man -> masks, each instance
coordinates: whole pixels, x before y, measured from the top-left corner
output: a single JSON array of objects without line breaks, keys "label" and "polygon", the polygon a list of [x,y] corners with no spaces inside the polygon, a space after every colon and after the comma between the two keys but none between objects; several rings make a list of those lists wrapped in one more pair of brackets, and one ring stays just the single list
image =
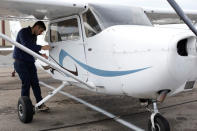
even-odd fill
[{"label": "man", "polygon": [[[35,65],[35,61],[34,57],[25,52],[20,49],[16,47],[14,49],[13,58],[15,59],[14,66],[15,69],[19,76],[21,80],[22,84],[21,96],[26,96],[30,97],[30,87],[31,85],[37,103],[42,100],[41,91],[37,74],[37,70]],[[34,27],[29,27],[21,29],[17,35],[16,41],[21,44],[35,52],[41,55],[47,59],[48,57],[47,58],[46,54],[40,54],[39,51],[42,50],[49,50],[51,46],[47,45],[43,46],[37,45],[36,40],[37,42],[37,36],[42,34],[42,32],[46,30],[46,26],[45,25],[42,21],[38,21],[32,26]],[[50,109],[44,104],[42,104],[39,108],[39,109],[44,111]]]}]

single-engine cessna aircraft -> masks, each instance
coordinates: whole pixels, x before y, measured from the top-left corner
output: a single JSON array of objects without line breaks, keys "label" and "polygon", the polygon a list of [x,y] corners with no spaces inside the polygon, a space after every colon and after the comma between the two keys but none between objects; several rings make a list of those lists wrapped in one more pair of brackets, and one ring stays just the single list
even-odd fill
[{"label": "single-engine cessna aircraft", "polygon": [[[165,118],[158,112],[157,106],[157,102],[162,102],[166,96],[171,96],[183,91],[193,89],[197,76],[197,45],[195,33],[195,28],[178,5],[172,0],[167,0],[189,27],[188,29],[185,25],[153,25],[150,19],[155,20],[162,17],[177,17],[175,11],[171,10],[154,9],[142,7],[138,5],[119,5],[110,3],[106,4],[93,2],[57,0],[0,0],[0,17],[4,19],[32,19],[47,20],[49,23],[49,31],[47,32],[46,39],[53,48],[49,52],[49,60],[47,60],[4,35],[0,33],[0,37],[12,43],[19,48],[36,57],[48,65],[40,64],[42,68],[49,72],[53,78],[61,80],[64,82],[61,86],[54,90],[51,94],[35,105],[35,110],[40,105],[62,89],[66,85],[73,85],[100,93],[119,95],[125,95],[138,98],[149,105],[153,105],[153,111],[149,123],[149,130],[166,131],[170,130],[169,124]],[[30,99],[23,97],[19,99],[18,108],[18,112],[20,120],[25,123],[31,122],[33,118],[34,110]],[[197,11],[185,11],[193,21],[197,19]]]}]

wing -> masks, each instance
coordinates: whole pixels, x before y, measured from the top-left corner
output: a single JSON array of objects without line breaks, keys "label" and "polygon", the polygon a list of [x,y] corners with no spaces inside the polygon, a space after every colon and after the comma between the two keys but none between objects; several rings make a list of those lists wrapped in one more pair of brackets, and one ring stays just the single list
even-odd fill
[{"label": "wing", "polygon": [[1,0],[0,3],[0,17],[4,19],[13,18],[19,18],[17,19],[24,18],[22,19],[26,18],[28,19],[33,18],[42,19],[48,19],[50,20],[65,16],[66,16],[78,13],[84,10],[85,10],[86,6],[84,2],[84,4],[80,2],[75,2],[72,0],[72,2],[70,2],[67,0]]},{"label": "wing", "polygon": [[[87,5],[85,2],[86,1],[88,0],[84,0],[84,2],[78,0],[0,0],[0,17],[3,19],[11,19],[9,18],[18,19],[30,19],[35,18],[45,20],[43,19],[48,19],[50,20],[79,13],[85,10]],[[180,19],[172,9],[168,7],[169,8],[151,8],[150,1],[143,0],[136,2],[136,0],[132,0],[128,2],[124,2],[128,5],[136,6],[137,7],[142,7],[148,16],[153,22],[154,23],[160,23],[165,22],[163,23],[174,21],[180,22]],[[186,12],[192,20],[197,20],[197,10],[186,10]],[[153,3],[157,2],[158,3],[157,1],[152,1]],[[91,3],[93,2],[94,3],[96,1],[91,1]],[[113,5],[113,2],[109,3]],[[165,3],[160,3],[161,4],[167,4]]]},{"label": "wing", "polygon": [[[167,8],[169,9],[156,9],[144,8],[144,10],[147,15],[151,20],[154,23],[164,24],[169,23],[178,23],[182,22],[179,17],[174,10]],[[185,14],[187,14],[188,17],[195,22],[197,22],[197,10],[184,10]]]}]

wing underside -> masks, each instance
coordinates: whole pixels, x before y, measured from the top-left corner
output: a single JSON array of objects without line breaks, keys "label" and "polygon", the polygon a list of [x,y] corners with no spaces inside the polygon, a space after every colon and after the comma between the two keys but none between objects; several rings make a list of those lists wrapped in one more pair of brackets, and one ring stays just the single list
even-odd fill
[{"label": "wing underside", "polygon": [[46,19],[52,20],[53,19],[59,18],[65,16],[76,14],[86,9],[86,5],[78,2],[69,2],[65,0],[1,0],[0,3],[0,17],[3,19],[10,19],[14,18],[21,19],[25,19],[36,18],[41,20]]},{"label": "wing underside", "polygon": [[[75,14],[77,14],[86,10],[88,4],[86,4],[85,0],[84,2],[75,0],[0,0],[0,18],[5,19],[34,19],[47,20],[51,20]],[[142,5],[141,9],[142,8],[153,23],[163,24],[170,23],[180,23],[181,21],[179,17],[176,14],[171,8],[165,9],[160,9],[148,7],[143,7]],[[185,10],[185,12],[192,20],[197,21],[197,10]],[[94,3],[93,1],[90,3]]]}]

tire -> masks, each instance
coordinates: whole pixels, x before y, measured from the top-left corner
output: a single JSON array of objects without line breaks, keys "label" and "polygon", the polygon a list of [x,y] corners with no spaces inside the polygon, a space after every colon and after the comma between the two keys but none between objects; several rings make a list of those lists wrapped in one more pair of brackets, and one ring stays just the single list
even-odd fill
[{"label": "tire", "polygon": [[29,97],[25,96],[21,96],[18,101],[17,109],[18,113],[18,116],[21,122],[26,123],[30,123],[33,119],[33,112],[34,114],[33,109],[32,103]]},{"label": "tire", "polygon": [[[170,131],[170,127],[168,122],[164,117],[159,114],[157,114],[154,119],[155,129],[155,131]],[[148,131],[154,131],[152,127],[151,119],[150,121],[149,119],[148,126]]]}]

